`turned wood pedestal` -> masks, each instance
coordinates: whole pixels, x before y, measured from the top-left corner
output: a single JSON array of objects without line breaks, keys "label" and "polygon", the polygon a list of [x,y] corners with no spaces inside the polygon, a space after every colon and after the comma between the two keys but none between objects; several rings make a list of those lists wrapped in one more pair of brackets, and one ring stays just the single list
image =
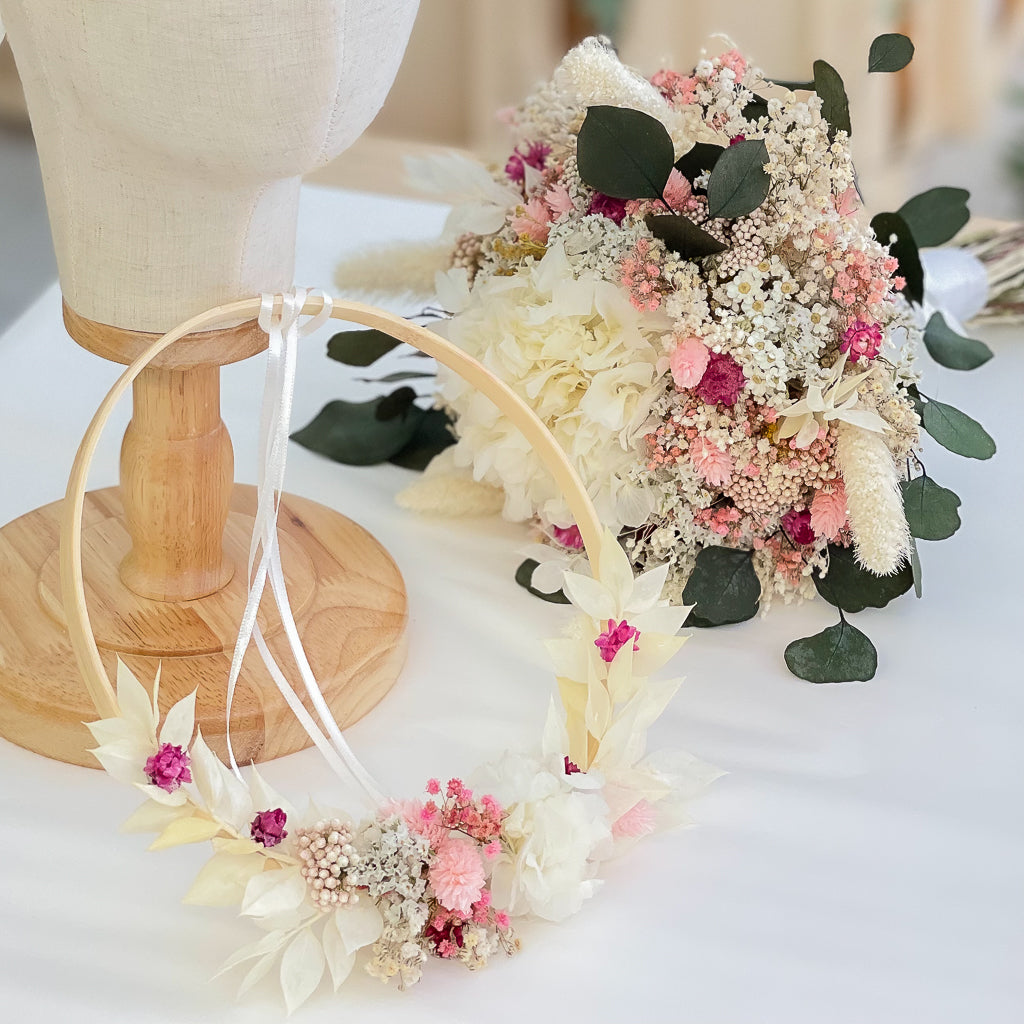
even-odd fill
[{"label": "turned wood pedestal", "polygon": [[[147,685],[161,668],[160,709],[198,688],[197,722],[214,750],[225,757],[225,692],[232,652],[246,598],[248,553],[256,500],[254,487],[234,485],[231,443],[219,408],[219,367],[264,349],[267,339],[252,322],[234,328],[189,336],[163,353],[135,382],[132,418],[121,449],[121,486],[89,494],[83,527],[84,572],[94,636],[111,679],[119,656]],[[387,552],[361,527],[318,503],[286,494],[279,517],[282,561],[289,595],[310,664],[340,725],[350,725],[376,704],[396,680],[405,658],[406,595],[401,575]],[[63,761],[97,767],[87,750],[91,739],[83,723],[96,718],[64,629],[58,565],[60,502],[32,511],[0,529],[0,735],[24,747]],[[232,740],[238,763],[267,760],[310,745],[253,649],[247,652],[232,711]],[[65,306],[65,324],[76,341],[97,354],[127,364],[154,338],[86,321]],[[269,645],[288,677],[298,679],[268,586],[258,618]]]}]

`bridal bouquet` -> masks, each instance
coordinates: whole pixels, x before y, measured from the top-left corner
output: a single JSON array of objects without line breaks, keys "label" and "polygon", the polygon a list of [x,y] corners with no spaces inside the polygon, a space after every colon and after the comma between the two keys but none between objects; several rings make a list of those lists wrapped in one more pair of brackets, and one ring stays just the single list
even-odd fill
[{"label": "bridal bouquet", "polygon": [[[786,664],[798,676],[818,682],[872,678],[878,658],[870,641],[845,618],[866,607],[881,607],[921,583],[916,541],[945,539],[958,529],[960,498],[927,475],[920,453],[922,429],[950,451],[982,460],[994,454],[994,442],[973,418],[921,392],[920,347],[946,367],[973,369],[992,355],[931,302],[920,249],[946,243],[968,220],[963,189],[934,189],[869,220],[863,211],[850,151],[851,124],[843,82],[829,63],[816,61],[813,81],[771,83],[735,49],[701,62],[688,74],[664,69],[648,80],[628,69],[602,41],[591,38],[569,53],[549,81],[505,117],[516,141],[505,165],[490,172],[455,159],[420,170],[421,177],[464,183],[467,199],[449,218],[448,269],[437,277],[438,302],[452,316],[435,327],[513,387],[551,429],[581,475],[605,524],[616,532],[637,571],[668,565],[665,599],[694,606],[689,625],[711,626],[744,621],[777,599],[822,597],[839,609],[840,623],[786,648]],[[505,517],[535,523],[543,542],[516,577],[535,592],[557,595],[565,568],[579,569],[580,536],[558,489],[511,422],[458,378],[441,376],[437,402],[451,418],[456,439],[441,465],[471,469],[474,479],[501,489]],[[887,34],[872,44],[869,71],[897,71],[909,62],[914,48],[904,36]]]}]

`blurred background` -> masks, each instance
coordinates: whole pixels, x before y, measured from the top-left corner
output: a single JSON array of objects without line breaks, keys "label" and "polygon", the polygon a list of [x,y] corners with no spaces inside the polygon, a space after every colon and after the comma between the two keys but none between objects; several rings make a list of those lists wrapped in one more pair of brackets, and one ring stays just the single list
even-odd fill
[{"label": "blurred background", "polygon": [[[768,77],[809,80],[814,59],[827,59],[843,76],[851,102],[854,152],[866,201],[870,209],[894,208],[913,194],[938,184],[968,187],[974,214],[1001,219],[1024,218],[1024,0],[680,0],[423,0],[407,55],[386,105],[366,135],[344,155],[311,177],[327,185],[412,195],[403,173],[402,154],[454,146],[503,163],[510,145],[495,111],[520,101],[535,83],[548,77],[564,51],[585,36],[599,31],[611,37],[624,60],[648,75],[661,66],[689,71],[705,50],[713,54],[735,43]],[[0,49],[0,330],[4,329],[56,276],[38,164],[16,69],[7,44]],[[914,61],[897,75],[866,74],[868,48],[875,35],[894,30],[910,35],[916,46]]]}]

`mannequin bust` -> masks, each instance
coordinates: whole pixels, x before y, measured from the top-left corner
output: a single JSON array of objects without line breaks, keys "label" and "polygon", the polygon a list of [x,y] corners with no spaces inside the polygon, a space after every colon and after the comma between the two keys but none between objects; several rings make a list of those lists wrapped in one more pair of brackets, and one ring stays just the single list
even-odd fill
[{"label": "mannequin bust", "polygon": [[[213,305],[291,287],[300,176],[330,160],[355,140],[377,113],[398,70],[419,0],[151,0],[0,0],[0,12],[20,71],[38,148],[69,333],[79,344],[108,359],[129,363],[153,337]],[[252,488],[233,487],[233,451],[219,411],[219,366],[260,352],[267,339],[251,322],[186,338],[141,374],[134,387],[133,417],[122,446],[121,488],[94,492],[86,571],[97,641],[111,660],[139,658],[139,677],[151,677],[158,658],[170,690],[200,686],[202,729],[223,749],[223,696],[210,681],[223,685],[244,589]],[[297,614],[322,621],[328,612],[352,617],[352,603],[377,615],[379,631],[367,646],[365,629],[355,671],[336,650],[319,652],[320,671],[337,677],[335,712],[344,725],[369,709],[394,681],[403,659],[404,585],[386,552],[354,524],[317,504],[288,496],[281,550]],[[43,663],[33,665],[34,652],[0,650],[0,733],[34,750],[88,764],[74,672],[60,682],[60,699],[48,691],[62,621],[52,524],[57,507],[47,505],[0,530],[0,570],[32,563],[39,608],[25,611]],[[276,722],[276,694],[255,665],[241,686],[237,735],[251,732],[248,755],[258,760],[305,745]],[[24,718],[26,686],[42,720]],[[269,612],[263,625],[271,641],[279,625]],[[353,591],[351,564],[360,566],[359,592]]]}]

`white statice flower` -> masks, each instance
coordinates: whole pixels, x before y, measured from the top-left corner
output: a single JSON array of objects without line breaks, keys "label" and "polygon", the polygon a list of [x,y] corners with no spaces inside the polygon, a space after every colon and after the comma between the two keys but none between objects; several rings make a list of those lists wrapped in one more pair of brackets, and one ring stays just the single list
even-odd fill
[{"label": "white statice flower", "polygon": [[[585,483],[602,522],[617,529],[643,524],[653,510],[653,496],[631,474],[651,403],[664,390],[656,371],[666,321],[656,314],[636,311],[621,288],[590,273],[574,274],[562,245],[553,245],[539,262],[527,263],[512,277],[495,276],[476,284],[471,293],[460,292],[448,276],[441,282],[457,313],[444,327],[449,340],[480,361],[525,400],[551,431]],[[458,442],[452,454],[457,465],[472,466],[475,478],[505,489],[504,516],[517,522],[538,515],[547,523],[567,528],[574,520],[560,489],[514,424],[487,399],[452,373],[441,373],[441,396],[457,416]]]}]

